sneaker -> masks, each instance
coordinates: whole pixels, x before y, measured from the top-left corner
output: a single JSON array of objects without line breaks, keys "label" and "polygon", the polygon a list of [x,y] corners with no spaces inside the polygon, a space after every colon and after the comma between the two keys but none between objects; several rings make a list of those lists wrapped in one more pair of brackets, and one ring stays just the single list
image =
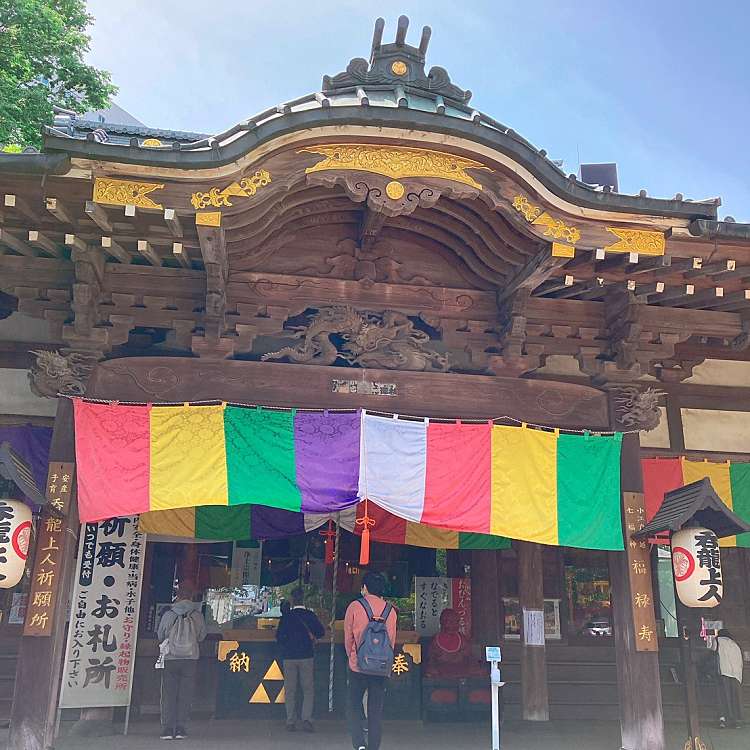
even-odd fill
[{"label": "sneaker", "polygon": [[186,731],[182,728],[177,728],[174,734],[174,738],[175,740],[179,740],[186,739],[187,735]]},{"label": "sneaker", "polygon": [[307,720],[306,720],[302,722],[302,730],[305,732],[310,733],[314,733],[315,729],[311,721]]},{"label": "sneaker", "polygon": [[173,733],[171,730],[163,729],[161,733],[160,738],[162,740],[172,740],[173,738]]},{"label": "sneaker", "polygon": [[724,717],[720,717],[719,722],[719,728],[725,729],[727,726],[726,720]]}]

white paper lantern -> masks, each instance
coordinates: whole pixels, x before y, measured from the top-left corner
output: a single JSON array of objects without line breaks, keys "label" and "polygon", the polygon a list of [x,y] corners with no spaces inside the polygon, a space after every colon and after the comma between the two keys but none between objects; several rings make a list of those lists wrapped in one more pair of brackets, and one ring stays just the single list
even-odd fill
[{"label": "white paper lantern", "polygon": [[723,579],[722,575],[719,542],[714,532],[705,528],[697,527],[684,529],[673,534],[671,543],[673,568],[678,597],[685,606],[693,608],[711,608],[719,605],[723,597]]},{"label": "white paper lantern", "polygon": [[30,508],[22,501],[6,499],[0,499],[0,588],[8,589],[17,585],[23,576],[29,549],[32,525],[32,514]]}]

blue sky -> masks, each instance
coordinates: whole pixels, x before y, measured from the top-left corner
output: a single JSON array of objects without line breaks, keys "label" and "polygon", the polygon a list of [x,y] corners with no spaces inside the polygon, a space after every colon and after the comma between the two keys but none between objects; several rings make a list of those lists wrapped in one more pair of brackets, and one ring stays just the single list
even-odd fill
[{"label": "blue sky", "polygon": [[386,18],[384,41],[393,41],[398,16],[404,12],[412,20],[407,41],[417,45],[423,24],[433,28],[427,64],[445,66],[455,83],[474,92],[473,105],[511,127],[575,173],[582,162],[617,161],[622,193],[646,189],[651,196],[670,197],[679,191],[687,198],[723,197],[720,215],[750,222],[750,149],[747,136],[750,117],[750,6],[740,2],[610,0],[454,1],[381,0],[372,4],[351,0],[232,0],[128,0],[88,0],[94,17],[90,62],[110,70],[121,91],[115,101],[149,126],[215,133],[269,106],[319,89],[322,75],[339,73],[353,56],[368,57],[375,17]]}]

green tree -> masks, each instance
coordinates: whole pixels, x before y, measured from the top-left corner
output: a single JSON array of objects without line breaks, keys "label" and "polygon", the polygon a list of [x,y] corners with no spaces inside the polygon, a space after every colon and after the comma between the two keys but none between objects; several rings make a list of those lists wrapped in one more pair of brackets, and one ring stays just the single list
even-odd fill
[{"label": "green tree", "polygon": [[83,63],[84,54],[89,50],[90,38],[86,31],[93,19],[86,11],[84,0],[0,0],[0,144],[18,144],[38,147],[41,143],[41,127],[53,123],[53,105],[81,111],[105,107],[117,89],[110,83],[110,74]]}]

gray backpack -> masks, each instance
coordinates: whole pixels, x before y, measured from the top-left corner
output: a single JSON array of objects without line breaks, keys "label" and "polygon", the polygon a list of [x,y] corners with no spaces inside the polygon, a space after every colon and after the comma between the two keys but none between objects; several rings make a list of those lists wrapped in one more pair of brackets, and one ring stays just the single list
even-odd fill
[{"label": "gray backpack", "polygon": [[361,641],[357,648],[357,663],[359,672],[368,675],[384,677],[390,676],[394,658],[394,649],[388,637],[386,623],[393,607],[387,602],[380,617],[375,617],[369,603],[364,597],[358,600],[365,610],[369,620],[363,632]]},{"label": "gray backpack", "polygon": [[184,614],[179,614],[175,612],[175,620],[169,629],[168,638],[169,644],[168,651],[168,655],[173,658],[182,659],[188,659],[195,658],[197,649],[198,643],[195,631],[195,625],[191,612]]}]

